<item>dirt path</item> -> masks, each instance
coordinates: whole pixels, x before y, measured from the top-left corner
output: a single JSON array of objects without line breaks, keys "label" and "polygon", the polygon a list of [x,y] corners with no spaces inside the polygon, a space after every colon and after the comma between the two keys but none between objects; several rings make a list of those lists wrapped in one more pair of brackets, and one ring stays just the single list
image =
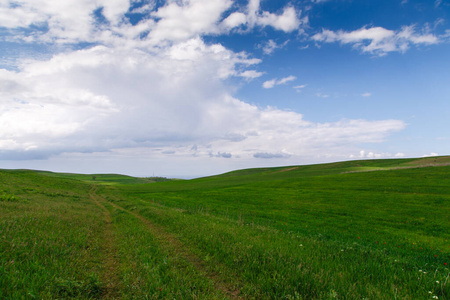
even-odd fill
[{"label": "dirt path", "polygon": [[104,217],[105,225],[105,229],[103,233],[103,238],[102,249],[105,258],[103,262],[104,270],[102,281],[106,285],[106,289],[104,293],[103,298],[108,299],[120,299],[118,292],[119,277],[118,272],[118,266],[119,264],[117,259],[118,255],[116,244],[116,237],[115,237],[111,214],[109,212],[101,202],[102,200],[95,194],[96,188],[94,185],[90,190],[89,195],[91,199],[96,205],[102,209]]},{"label": "dirt path", "polygon": [[299,168],[297,165],[296,167],[292,167],[283,169],[272,173],[276,174],[274,173],[279,173],[291,171]]},{"label": "dirt path", "polygon": [[[182,242],[173,235],[166,231],[162,228],[152,223],[143,216],[135,212],[125,209],[114,203],[108,201],[107,203],[120,210],[130,214],[142,221],[147,227],[150,233],[155,236],[159,243],[174,256],[179,255],[194,266],[200,274],[211,280],[215,288],[219,290],[230,299],[240,299],[239,295],[240,291],[238,289],[234,288],[222,280],[218,274],[209,270],[203,260],[195,254],[190,251]],[[91,197],[106,202],[107,200],[97,195]]]}]

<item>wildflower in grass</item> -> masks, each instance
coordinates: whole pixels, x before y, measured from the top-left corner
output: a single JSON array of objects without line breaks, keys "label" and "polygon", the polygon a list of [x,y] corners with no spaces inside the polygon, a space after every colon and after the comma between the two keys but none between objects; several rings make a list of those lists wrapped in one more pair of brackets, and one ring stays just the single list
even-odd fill
[{"label": "wildflower in grass", "polygon": [[438,296],[435,295],[431,298],[435,299],[439,299]]},{"label": "wildflower in grass", "polygon": [[447,263],[444,263],[445,266],[447,266]]},{"label": "wildflower in grass", "polygon": [[441,282],[437,281],[435,282],[438,284]]}]

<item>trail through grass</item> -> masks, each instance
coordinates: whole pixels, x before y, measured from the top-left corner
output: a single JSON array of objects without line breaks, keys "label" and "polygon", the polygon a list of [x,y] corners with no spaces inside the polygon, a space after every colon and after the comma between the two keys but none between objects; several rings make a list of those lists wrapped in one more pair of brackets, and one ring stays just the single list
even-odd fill
[{"label": "trail through grass", "polygon": [[[195,254],[189,250],[188,246],[183,244],[179,239],[169,232],[165,231],[163,228],[152,223],[142,215],[138,213],[133,209],[133,211],[128,210],[118,205],[113,202],[109,202],[109,205],[118,210],[136,218],[146,225],[148,231],[158,242],[158,244],[170,253],[171,257],[179,257],[184,260],[193,267],[198,274],[205,277],[209,280],[216,290],[220,291],[222,294],[227,296],[232,299],[237,298],[239,291],[235,288],[230,286],[221,279],[219,274],[212,272],[206,266],[203,260]],[[92,197],[98,201],[106,202],[106,200],[98,196],[94,196]]]},{"label": "trail through grass", "polygon": [[95,193],[96,188],[94,185],[89,192],[90,199],[103,211],[103,218],[105,226],[101,239],[102,239],[102,243],[101,247],[103,269],[102,280],[104,288],[104,297],[108,299],[113,299],[118,298],[118,292],[120,289],[118,254],[118,250],[116,246],[118,242],[114,228],[111,214],[99,200]]}]

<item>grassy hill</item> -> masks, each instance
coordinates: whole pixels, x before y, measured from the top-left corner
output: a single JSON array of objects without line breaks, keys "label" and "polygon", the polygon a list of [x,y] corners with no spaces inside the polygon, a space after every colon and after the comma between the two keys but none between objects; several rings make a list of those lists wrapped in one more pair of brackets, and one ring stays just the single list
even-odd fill
[{"label": "grassy hill", "polygon": [[139,177],[134,177],[125,175],[115,174],[85,174],[63,173],[57,173],[45,171],[35,171],[40,174],[53,177],[62,178],[74,179],[82,181],[93,184],[104,184],[108,185],[125,184],[139,184],[159,182],[170,181],[175,179],[169,179],[162,177],[144,177],[146,178]]},{"label": "grassy hill", "polygon": [[355,161],[325,164],[241,170],[215,176],[183,181],[153,182],[156,180],[117,175],[90,175],[53,173],[21,170],[0,172],[0,298],[13,299],[43,298],[110,299],[367,299],[450,299],[450,156],[433,158]]}]

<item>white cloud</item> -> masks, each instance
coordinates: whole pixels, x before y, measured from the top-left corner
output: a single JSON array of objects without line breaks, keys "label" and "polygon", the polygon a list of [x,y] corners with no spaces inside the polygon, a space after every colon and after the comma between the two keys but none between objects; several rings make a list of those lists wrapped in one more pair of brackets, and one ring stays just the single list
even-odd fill
[{"label": "white cloud", "polygon": [[362,159],[375,159],[390,158],[394,157],[399,158],[404,157],[404,154],[402,153],[398,153],[393,156],[392,154],[384,152],[380,152],[382,153],[371,151],[361,150],[359,153],[359,155],[353,155],[355,154],[350,155],[350,158],[355,159],[355,158]]},{"label": "white cloud", "polygon": [[430,154],[425,154],[421,157],[430,157],[439,156],[439,154],[435,152],[431,152]]},{"label": "white cloud", "polygon": [[19,6],[15,7],[11,7],[5,3],[0,3],[0,27],[10,28],[23,27],[27,27],[33,24],[41,23],[46,21],[46,16],[34,10],[30,7],[21,7]]},{"label": "white cloud", "polygon": [[265,74],[263,73],[265,72],[260,72],[253,70],[247,70],[239,74],[239,76],[249,79],[252,79],[257,78]]},{"label": "white cloud", "polygon": [[325,43],[339,42],[343,44],[352,44],[354,48],[361,50],[363,52],[384,55],[390,52],[404,52],[412,45],[417,45],[422,44],[427,45],[439,43],[439,38],[433,34],[427,33],[416,33],[414,26],[404,26],[401,30],[397,31],[390,30],[380,27],[374,27],[368,28],[364,27],[354,31],[348,32],[340,30],[335,32],[324,28],[321,33],[316,34],[311,38],[317,42],[327,42]]},{"label": "white cloud", "polygon": [[191,0],[179,2],[175,1],[170,1],[151,15],[159,20],[149,35],[150,40],[156,43],[166,40],[175,41],[181,41],[186,40],[200,34],[215,33],[219,32],[218,23],[222,15],[232,4],[231,0]]},{"label": "white cloud", "polygon": [[262,11],[260,7],[260,0],[249,0],[249,2],[245,13],[237,12],[232,13],[222,22],[224,27],[230,29],[244,25],[249,29],[259,26],[264,27],[269,26],[285,32],[291,32],[298,29],[302,25],[306,25],[308,22],[308,18],[299,18],[301,14],[301,11],[297,11],[294,7],[287,5],[281,14],[276,14],[266,11]]},{"label": "white cloud", "polygon": [[[300,113],[249,104],[233,97],[233,89],[226,80],[232,77],[257,78],[264,73],[252,69],[262,61],[243,52],[237,53],[219,44],[206,44],[201,35],[219,33],[237,26],[270,26],[283,31],[292,31],[302,25],[298,12],[288,5],[280,15],[261,11],[258,0],[251,0],[245,13],[233,12],[227,17],[225,13],[232,9],[232,1],[202,1],[198,0],[170,1],[155,10],[151,1],[134,9],[149,16],[133,26],[125,17],[130,8],[129,0],[72,0],[62,1],[40,0],[22,0],[19,6],[10,9],[7,1],[0,2],[0,25],[17,31],[18,37],[30,41],[46,42],[50,45],[83,42],[94,42],[95,46],[87,46],[79,51],[64,47],[64,52],[39,60],[30,58],[19,61],[14,71],[0,70],[0,160],[49,159],[57,165],[61,160],[73,161],[73,167],[78,168],[76,161],[95,161],[100,157],[114,161],[120,166],[126,161],[142,162],[149,159],[161,165],[169,160],[181,165],[188,157],[211,167],[210,160],[246,162],[261,158],[272,161],[327,155],[332,152],[339,156],[357,148],[359,143],[380,143],[391,133],[403,129],[406,125],[400,120],[367,121],[363,120],[343,120],[331,123],[307,122]],[[295,75],[268,81],[262,85],[271,87],[296,80]],[[8,12],[23,17],[20,21],[5,18]]]},{"label": "white cloud", "polygon": [[300,85],[292,87],[298,92],[299,94],[303,88],[304,89],[307,85],[305,83],[304,85]]},{"label": "white cloud", "polygon": [[246,23],[246,20],[247,18],[245,14],[239,12],[235,12],[231,14],[221,23],[227,28],[230,29],[241,26],[242,25]]},{"label": "white cloud", "polygon": [[[226,33],[235,28],[241,27],[244,32],[250,30],[256,26],[263,27],[269,26],[285,32],[290,32],[307,23],[307,18],[299,19],[301,12],[291,6],[287,5],[279,15],[260,9],[259,0],[250,0],[245,12],[234,11],[233,0],[184,0],[180,1],[172,0],[167,1],[161,6],[157,7],[154,1],[135,2],[127,0],[67,0],[63,1],[43,0],[21,0],[20,2],[4,0],[0,4],[0,26],[12,30],[8,38],[30,42],[37,42],[68,44],[87,42],[143,48],[160,47],[163,43],[182,42],[201,35]],[[137,24],[132,25],[129,19],[124,15],[129,12],[148,15]]]},{"label": "white cloud", "polygon": [[284,43],[278,44],[273,40],[271,39],[267,41],[262,47],[263,52],[268,55],[272,54],[275,50],[280,49],[286,46],[289,41],[290,40],[285,41]]},{"label": "white cloud", "polygon": [[285,32],[289,32],[295,30],[300,26],[301,22],[297,17],[297,13],[293,7],[286,7],[281,15],[274,14],[264,11],[256,20],[256,24],[264,26],[271,26],[276,29],[281,30]]},{"label": "white cloud", "polygon": [[264,82],[262,86],[267,89],[273,88],[274,86],[279,85],[285,84],[288,82],[293,81],[297,78],[296,77],[291,75],[292,76],[285,77],[281,79],[275,79],[269,80]]},{"label": "white cloud", "polygon": [[262,86],[263,86],[263,88],[269,89],[274,87],[276,84],[276,79],[272,79],[272,80],[265,81]]},{"label": "white cloud", "polygon": [[[37,42],[67,44],[86,42],[123,45],[127,43],[136,44],[138,40],[132,40],[154,27],[154,22],[151,18],[143,20],[135,26],[131,25],[125,15],[130,10],[130,0],[67,0],[63,1],[43,0],[22,0],[20,1],[1,1],[0,6],[0,27],[5,27],[11,30],[10,39],[31,42]],[[147,3],[140,8],[147,10],[153,8],[152,3]]]},{"label": "white cloud", "polygon": [[[340,149],[344,145],[382,141],[390,132],[404,129],[405,123],[394,120],[376,121],[348,120],[332,123],[315,123],[304,120],[301,114],[269,107],[263,108],[248,104],[232,97],[223,83],[222,69],[232,70],[235,64],[239,64],[239,55],[214,45],[207,45],[198,39],[184,43],[191,46],[174,45],[158,53],[150,53],[139,50],[120,49],[101,46],[58,55],[47,61],[35,61],[24,63],[17,72],[3,70],[0,74],[1,97],[0,136],[0,157],[43,157],[62,153],[112,151],[118,155],[126,148],[128,153],[134,149],[149,149],[152,155],[185,157],[190,156],[209,158],[211,153],[222,153],[213,155],[235,159],[270,158],[260,153],[275,154],[271,158],[292,157]],[[287,77],[277,81],[281,83],[290,81],[294,77]]]},{"label": "white cloud", "polygon": [[362,97],[370,97],[372,94],[368,92],[361,94]]},{"label": "white cloud", "polygon": [[296,77],[291,75],[291,76],[286,77],[279,80],[278,80],[276,84],[279,85],[284,84],[288,82],[293,81],[297,78]]}]

